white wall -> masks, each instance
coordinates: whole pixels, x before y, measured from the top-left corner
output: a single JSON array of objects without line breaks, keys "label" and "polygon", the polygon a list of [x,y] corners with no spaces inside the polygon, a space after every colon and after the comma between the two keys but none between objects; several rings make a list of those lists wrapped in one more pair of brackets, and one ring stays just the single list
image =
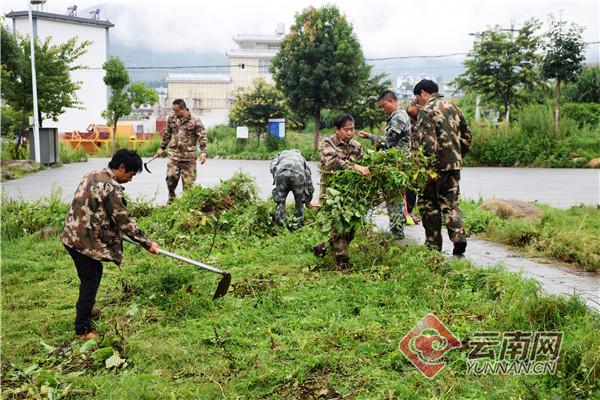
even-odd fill
[{"label": "white wall", "polygon": [[[104,71],[101,66],[106,60],[107,51],[106,34],[106,27],[85,25],[37,18],[37,35],[40,40],[44,40],[48,36],[52,36],[52,43],[57,44],[65,42],[73,37],[78,37],[78,43],[89,39],[92,43],[87,48],[87,53],[78,59],[78,64],[86,65],[89,69],[72,71],[72,80],[84,82],[82,86],[76,95],[82,109],[66,109],[66,112],[59,117],[59,121],[45,120],[42,125],[48,127],[58,127],[59,132],[67,132],[75,130],[84,130],[90,123],[102,124],[106,121],[100,116],[107,106],[107,88],[103,81]],[[18,18],[15,24],[16,31],[23,35],[29,35],[29,22],[27,18]]]}]

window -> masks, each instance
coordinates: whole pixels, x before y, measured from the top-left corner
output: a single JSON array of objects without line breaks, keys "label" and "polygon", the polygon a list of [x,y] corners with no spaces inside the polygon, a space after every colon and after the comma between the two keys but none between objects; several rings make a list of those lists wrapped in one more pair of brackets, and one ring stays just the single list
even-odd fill
[{"label": "window", "polygon": [[260,60],[259,61],[259,74],[268,74],[270,73],[269,70],[271,64],[270,60],[266,59],[262,59]]}]

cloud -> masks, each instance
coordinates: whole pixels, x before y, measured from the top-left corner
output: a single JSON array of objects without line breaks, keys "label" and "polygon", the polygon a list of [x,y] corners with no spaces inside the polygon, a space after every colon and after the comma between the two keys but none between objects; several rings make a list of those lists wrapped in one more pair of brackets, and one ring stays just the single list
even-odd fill
[{"label": "cloud", "polygon": [[[278,22],[284,22],[287,29],[293,23],[295,14],[310,5],[336,4],[351,22],[367,56],[376,57],[407,55],[440,54],[466,51],[471,48],[472,38],[468,33],[480,31],[496,24],[508,28],[513,21],[517,29],[522,22],[532,17],[545,21],[549,14],[562,15],[563,19],[586,26],[585,41],[597,41],[599,37],[598,22],[600,18],[598,0],[567,0],[551,2],[540,0],[519,1],[467,0],[416,2],[400,2],[396,0],[353,1],[347,0],[296,0],[286,1],[264,0],[247,1],[237,0],[211,1],[151,1],[133,0],[122,2],[110,0],[102,2],[87,0],[50,0],[47,4],[47,11],[65,13],[68,6],[76,3],[81,11],[97,7],[101,8],[101,17],[110,19],[116,25],[111,34],[112,40],[133,45],[161,50],[189,50],[195,52],[217,52],[224,53],[235,46],[231,38],[238,33],[273,33]],[[3,6],[5,11],[24,9],[25,1],[5,0]]]}]

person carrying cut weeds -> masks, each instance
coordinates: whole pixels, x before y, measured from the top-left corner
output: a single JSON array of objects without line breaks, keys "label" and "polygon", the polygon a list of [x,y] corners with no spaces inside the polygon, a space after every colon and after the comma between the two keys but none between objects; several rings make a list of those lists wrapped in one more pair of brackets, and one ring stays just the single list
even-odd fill
[{"label": "person carrying cut weeds", "polygon": [[[335,120],[335,135],[327,138],[322,142],[319,148],[321,165],[323,172],[321,175],[321,193],[325,193],[323,175],[328,171],[332,171],[346,169],[354,169],[365,176],[369,176],[371,173],[368,167],[363,166],[356,163],[363,156],[363,149],[360,143],[352,139],[354,132],[354,119],[351,114],[343,113]],[[318,244],[313,247],[313,252],[315,256],[322,257],[326,255],[326,247],[327,243],[332,246],[335,254],[336,263],[338,270],[343,271],[347,270],[350,266],[349,259],[349,245],[354,237],[354,229],[346,233],[341,233],[333,229],[331,237],[328,242]]]},{"label": "person carrying cut weeds", "polygon": [[92,317],[99,315],[99,310],[93,308],[102,276],[103,268],[102,261],[111,261],[120,266],[123,264],[123,256],[122,235],[125,234],[153,254],[159,254],[159,247],[140,230],[131,218],[126,206],[122,184],[131,181],[134,175],[142,170],[142,160],[136,152],[125,149],[121,149],[114,154],[107,168],[90,172],[84,176],[75,193],[60,239],[73,260],[80,280],[79,297],[76,306],[75,330],[79,338],[87,340],[98,337],[92,326]]},{"label": "person carrying cut weeds", "polygon": [[[401,151],[408,151],[410,147],[411,133],[411,124],[410,119],[406,111],[399,106],[397,97],[393,91],[389,90],[384,90],[379,97],[379,106],[388,117],[386,127],[383,136],[374,135],[364,131],[359,131],[359,136],[363,138],[368,138],[375,147],[379,150],[384,150],[394,148],[394,147]],[[396,202],[386,201],[388,215],[390,222],[390,230],[394,237],[400,240],[404,239],[404,231],[403,227],[404,219],[404,209],[403,200]]]}]

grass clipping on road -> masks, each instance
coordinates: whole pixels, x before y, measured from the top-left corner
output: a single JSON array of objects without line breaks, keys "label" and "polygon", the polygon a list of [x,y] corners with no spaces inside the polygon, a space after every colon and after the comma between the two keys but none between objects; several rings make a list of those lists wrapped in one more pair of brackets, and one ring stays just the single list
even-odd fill
[{"label": "grass clipping on road", "polygon": [[[404,246],[371,232],[359,232],[351,248],[355,268],[349,276],[337,273],[332,258],[314,259],[309,247],[323,235],[314,224],[293,232],[272,225],[273,203],[255,201],[256,188],[248,176],[238,175],[214,189],[193,188],[171,206],[159,209],[136,201],[130,206],[145,231],[167,249],[226,269],[234,275],[229,295],[213,303],[211,296],[220,277],[164,257],[152,256],[139,247],[126,244],[124,271],[107,264],[96,304],[104,310],[97,324],[101,340],[81,343],[74,340],[73,325],[78,286],[75,267],[56,236],[42,237],[34,230],[59,225],[67,209],[57,201],[35,204],[36,217],[33,221],[27,203],[3,204],[2,279],[2,393],[7,398],[135,399],[140,398],[458,398],[568,398],[597,396],[600,386],[600,320],[578,300],[541,296],[536,283],[500,269],[478,269],[465,260],[449,260],[420,246]],[[474,376],[466,373],[466,348],[452,350],[443,357],[449,364],[434,380],[425,379],[397,348],[400,340],[425,314],[434,313],[464,342],[477,331],[563,331],[564,338],[556,375],[532,376]],[[307,225],[315,221],[313,210],[307,210]],[[29,219],[26,230],[18,230],[23,218]]]}]

